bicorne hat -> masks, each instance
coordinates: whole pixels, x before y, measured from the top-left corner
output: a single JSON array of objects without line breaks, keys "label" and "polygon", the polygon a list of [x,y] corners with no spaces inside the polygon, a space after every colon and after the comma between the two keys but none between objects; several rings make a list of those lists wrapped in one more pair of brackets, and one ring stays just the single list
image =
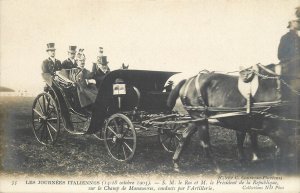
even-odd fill
[{"label": "bicorne hat", "polygon": [[68,52],[71,53],[76,53],[76,50],[77,46],[69,46],[69,48]]},{"label": "bicorne hat", "polygon": [[46,51],[52,51],[56,50],[55,47],[55,43],[49,43],[48,42]]}]

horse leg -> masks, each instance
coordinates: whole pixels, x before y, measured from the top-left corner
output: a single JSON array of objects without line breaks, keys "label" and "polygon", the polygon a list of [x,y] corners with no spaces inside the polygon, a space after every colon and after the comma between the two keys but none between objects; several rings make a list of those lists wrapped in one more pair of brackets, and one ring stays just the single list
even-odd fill
[{"label": "horse leg", "polygon": [[[289,165],[287,156],[289,151],[289,145],[288,141],[286,141],[288,138],[288,136],[285,136],[282,132],[275,132],[274,136],[273,133],[270,137],[276,145],[276,149],[274,155],[274,169],[276,174],[278,174],[284,172],[288,172],[290,168]],[[280,134],[281,133],[281,136]]]},{"label": "horse leg", "polygon": [[190,139],[192,134],[196,131],[195,126],[194,124],[189,124],[187,128],[186,128],[182,134],[182,136],[179,141],[179,143],[177,147],[173,156],[173,163],[174,171],[178,172],[180,171],[180,167],[178,161],[179,163],[180,154],[181,156],[182,151],[186,145],[186,144]]},{"label": "horse leg", "polygon": [[255,133],[249,133],[251,142],[252,152],[252,161],[257,161],[259,160],[259,156],[258,141],[258,135]]},{"label": "horse leg", "polygon": [[211,150],[210,138],[209,134],[209,130],[208,121],[203,122],[205,123],[197,123],[196,122],[199,133],[199,137],[201,146],[202,146],[205,153],[205,154],[213,164],[215,168],[216,173],[221,173],[221,171],[218,165],[216,160],[215,159]]},{"label": "horse leg", "polygon": [[244,163],[246,159],[244,151],[244,147],[243,147],[246,134],[246,132],[242,131],[236,131],[237,144],[237,148],[238,158],[240,162],[240,163]]}]

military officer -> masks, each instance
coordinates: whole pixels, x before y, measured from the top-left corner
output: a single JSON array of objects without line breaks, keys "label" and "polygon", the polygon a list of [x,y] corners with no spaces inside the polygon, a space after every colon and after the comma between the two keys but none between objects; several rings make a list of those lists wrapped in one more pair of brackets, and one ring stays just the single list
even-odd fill
[{"label": "military officer", "polygon": [[62,67],[63,69],[67,69],[76,68],[78,66],[75,59],[76,52],[76,48],[78,47],[75,46],[69,46],[68,55],[69,56],[68,59],[67,58],[64,62],[63,60]]}]

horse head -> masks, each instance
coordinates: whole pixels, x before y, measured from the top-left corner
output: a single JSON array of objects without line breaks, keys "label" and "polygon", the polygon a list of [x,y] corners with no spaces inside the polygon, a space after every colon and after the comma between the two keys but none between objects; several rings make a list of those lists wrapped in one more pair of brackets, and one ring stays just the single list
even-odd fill
[{"label": "horse head", "polygon": [[252,67],[246,68],[240,67],[239,75],[241,80],[245,83],[248,83],[252,81],[255,75],[255,70],[254,66],[250,66]]},{"label": "horse head", "polygon": [[256,101],[273,101],[278,100],[279,95],[278,94],[278,75],[272,70],[276,69],[274,64],[269,64],[271,65],[264,66],[259,63],[247,68],[241,68],[238,87],[243,96],[245,96],[245,92],[250,92],[251,95],[256,98]]}]

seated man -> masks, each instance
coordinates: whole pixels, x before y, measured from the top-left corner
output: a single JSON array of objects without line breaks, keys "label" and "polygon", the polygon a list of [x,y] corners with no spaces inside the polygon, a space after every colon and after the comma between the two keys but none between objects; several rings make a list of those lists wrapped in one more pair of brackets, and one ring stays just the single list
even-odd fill
[{"label": "seated man", "polygon": [[85,64],[85,55],[83,54],[77,58],[77,61],[79,65],[79,68],[73,68],[69,70],[68,69],[69,73],[64,73],[65,70],[63,70],[57,74],[61,77],[60,78],[69,83],[71,83],[77,86],[77,93],[80,105],[83,108],[87,107],[94,103],[96,99],[98,92],[98,91],[95,85],[96,81],[92,78],[92,74],[88,70],[84,68]]}]

